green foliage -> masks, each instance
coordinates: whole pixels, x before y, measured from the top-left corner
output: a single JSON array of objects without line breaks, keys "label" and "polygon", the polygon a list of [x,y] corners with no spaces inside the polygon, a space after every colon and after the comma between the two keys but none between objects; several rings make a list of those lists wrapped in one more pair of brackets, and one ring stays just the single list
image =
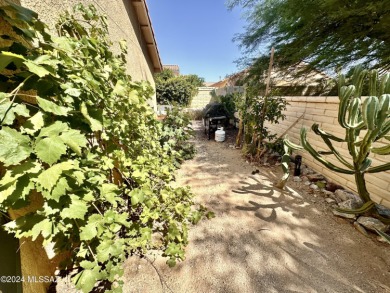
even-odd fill
[{"label": "green foliage", "polygon": [[198,87],[202,86],[204,82],[204,79],[197,76],[198,75],[174,76],[172,70],[166,69],[162,72],[155,75],[156,83],[156,92],[157,100],[159,104],[171,104],[185,107],[190,105],[193,97],[198,93]]},{"label": "green foliage", "polygon": [[[322,130],[318,124],[313,124],[312,129],[316,135],[320,136],[329,149],[325,151],[316,151],[312,146],[307,139],[307,129],[301,128],[301,140],[302,147],[293,144],[286,139],[285,145],[292,149],[304,149],[318,161],[331,170],[336,172],[354,175],[359,195],[365,204],[360,210],[351,212],[358,213],[363,213],[373,208],[373,204],[370,198],[370,194],[367,190],[364,177],[366,173],[375,173],[390,170],[390,163],[372,167],[372,159],[369,158],[372,153],[380,155],[386,155],[390,154],[389,134],[390,128],[390,74],[386,74],[379,80],[377,71],[373,70],[369,72],[360,67],[356,67],[352,79],[352,85],[346,85],[344,74],[339,76],[339,104],[338,121],[341,127],[345,129],[345,137],[337,137]],[[333,142],[344,142],[348,147],[349,153],[352,158],[351,162],[346,158],[334,147]],[[368,79],[369,88],[368,97],[362,100],[363,88],[363,84]],[[333,164],[324,157],[326,155],[334,155],[342,167]]]},{"label": "green foliage", "polygon": [[240,102],[241,103],[243,99],[243,94],[239,93],[230,93],[223,96],[218,96],[218,99],[220,103],[224,106],[229,115],[229,118],[233,118],[234,117],[234,113],[238,110],[238,106]]},{"label": "green foliage", "polygon": [[[272,95],[265,100],[264,98],[260,98],[253,92],[250,90],[246,92],[246,96],[245,103],[241,102],[240,107],[241,116],[245,127],[245,138],[244,142],[246,145],[246,151],[253,156],[259,150],[259,146],[266,145],[268,149],[272,149],[276,151],[280,151],[280,144],[277,143],[276,139],[277,135],[269,130],[270,129],[263,124],[266,121],[271,124],[278,124],[280,120],[284,120],[286,117],[283,111],[286,110],[287,102],[283,97]],[[266,106],[264,119],[263,116],[263,110]],[[258,139],[263,137],[263,141],[259,142]]]},{"label": "green foliage", "polygon": [[191,75],[185,75],[186,80],[191,84],[197,87],[201,87],[204,86],[205,81],[204,78],[200,77],[199,76],[194,74],[189,74]]},{"label": "green foliage", "polygon": [[161,140],[161,142],[164,148],[168,153],[172,153],[176,158],[176,164],[180,164],[183,160],[192,159],[196,152],[195,147],[192,143],[188,141],[193,135],[193,130],[190,126],[190,116],[180,108],[175,107],[171,110],[168,110],[166,118],[163,121],[163,134]]},{"label": "green foliage", "polygon": [[312,68],[327,69],[333,70],[341,64],[348,65],[359,63],[370,65],[374,64],[379,68],[390,69],[390,45],[390,13],[387,2],[382,0],[366,1],[362,0],[352,1],[342,1],[326,0],[322,1],[290,0],[271,1],[265,0],[229,0],[230,9],[237,5],[243,5],[247,18],[247,30],[236,38],[249,53],[256,53],[265,46],[269,47],[261,53],[268,52],[271,46],[275,46],[278,66],[287,66],[296,64],[303,60],[310,62]]},{"label": "green foliage", "polygon": [[143,255],[150,251],[161,251],[168,259],[168,264],[173,265],[179,260],[183,260],[189,225],[198,222],[205,212],[204,207],[195,207],[192,193],[186,188],[171,188],[169,183],[177,166],[173,162],[181,160],[180,146],[188,136],[188,130],[179,128],[187,122],[177,122],[174,135],[180,134],[180,140],[173,143],[166,141],[168,125],[164,125],[154,119],[154,113],[146,103],[153,90],[147,82],[133,82],[125,70],[126,46],[121,42],[122,52],[116,57],[110,50],[111,44],[107,37],[108,33],[105,17],[99,16],[93,6],[75,6],[75,13],[83,19],[77,20],[73,14],[65,13],[57,24],[58,37],[49,35],[35,13],[24,8],[12,4],[0,8],[1,29],[9,28],[12,32],[2,31],[0,41],[2,49],[0,61],[0,210],[4,215],[9,210],[29,206],[33,198],[42,197],[44,203],[34,211],[7,223],[4,227],[18,238],[31,236],[34,241],[40,234],[44,240],[43,244],[54,243],[55,252],[67,251],[72,253],[66,265],[80,270],[72,281],[84,292],[89,292],[101,282],[107,282],[120,289],[121,283],[118,279],[123,273],[122,264],[128,255]]}]

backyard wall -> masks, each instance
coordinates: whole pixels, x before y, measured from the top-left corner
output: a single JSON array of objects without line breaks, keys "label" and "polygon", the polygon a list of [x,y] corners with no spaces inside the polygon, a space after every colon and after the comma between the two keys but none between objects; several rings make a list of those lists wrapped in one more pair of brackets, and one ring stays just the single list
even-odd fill
[{"label": "backyard wall", "polygon": [[[289,104],[285,113],[287,117],[286,120],[282,121],[278,124],[270,125],[266,125],[273,132],[281,135],[303,115],[300,121],[286,133],[293,143],[299,143],[300,127],[306,127],[310,129],[308,133],[308,140],[316,150],[329,150],[320,137],[316,135],[311,129],[312,123],[318,123],[323,130],[342,138],[345,136],[345,131],[338,123],[338,111],[339,97],[285,97]],[[365,175],[367,188],[370,193],[373,200],[390,208],[390,171],[373,174],[369,174]],[[353,175],[342,174],[331,171],[305,152],[295,152],[303,156],[303,163],[306,164],[329,179],[353,191],[357,191]],[[372,166],[376,166],[390,162],[390,155],[385,156],[370,154],[373,161]],[[334,142],[334,145],[347,160],[352,161],[345,143]],[[339,166],[341,165],[334,156],[325,156],[329,161]]]},{"label": "backyard wall", "polygon": [[189,108],[202,109],[208,104],[211,102],[215,101],[215,100],[212,94],[215,89],[214,87],[199,87],[198,90],[198,94],[194,97],[193,98],[191,104]]}]

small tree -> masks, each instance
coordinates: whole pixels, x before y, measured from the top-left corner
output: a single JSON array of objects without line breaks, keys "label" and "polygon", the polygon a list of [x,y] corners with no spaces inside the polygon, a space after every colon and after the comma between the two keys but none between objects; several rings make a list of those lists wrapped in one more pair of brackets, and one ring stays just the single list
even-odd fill
[{"label": "small tree", "polygon": [[196,75],[174,76],[173,71],[166,69],[162,72],[155,75],[156,83],[156,88],[157,102],[161,104],[172,104],[182,106],[190,106],[192,98],[196,95],[198,91],[198,87],[202,86],[204,82],[204,79]]},{"label": "small tree", "polygon": [[333,69],[341,64],[348,65],[358,62],[370,65],[374,64],[379,68],[390,69],[390,38],[388,1],[344,1],[324,0],[320,1],[292,0],[267,1],[263,0],[228,0],[230,8],[240,4],[245,9],[248,24],[244,32],[236,38],[247,52],[246,56],[254,56],[250,54],[266,47],[275,46],[278,58],[277,62],[279,66],[291,66],[304,60],[309,62],[313,68],[322,69]]}]

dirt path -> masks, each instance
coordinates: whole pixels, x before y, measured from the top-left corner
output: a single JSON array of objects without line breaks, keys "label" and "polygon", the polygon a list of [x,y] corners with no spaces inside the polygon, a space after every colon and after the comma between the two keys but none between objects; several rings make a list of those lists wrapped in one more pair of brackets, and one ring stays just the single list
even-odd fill
[{"label": "dirt path", "polygon": [[272,187],[272,183],[280,171],[278,167],[260,168],[260,174],[250,175],[255,168],[243,160],[240,151],[228,147],[230,142],[220,143],[205,138],[200,123],[195,123],[197,156],[183,165],[178,174],[177,183],[181,185],[189,185],[199,201],[217,214],[214,219],[203,221],[190,231],[190,243],[186,252],[187,259],[172,269],[166,266],[164,260],[158,259],[154,263],[166,283],[163,291],[158,275],[152,266],[143,260],[130,259],[126,264],[124,292],[197,292],[370,292],[390,292],[390,246],[378,242],[374,237],[368,238],[359,233],[349,222],[331,215],[331,209],[320,195],[316,197],[307,190],[299,190],[295,182],[290,182],[287,191],[283,192]]}]

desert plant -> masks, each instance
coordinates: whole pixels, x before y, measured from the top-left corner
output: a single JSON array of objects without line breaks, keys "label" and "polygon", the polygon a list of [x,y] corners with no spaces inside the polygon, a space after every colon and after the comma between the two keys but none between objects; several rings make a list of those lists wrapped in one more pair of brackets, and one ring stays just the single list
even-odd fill
[{"label": "desert plant", "polygon": [[[369,72],[358,65],[355,69],[352,78],[352,85],[346,85],[344,74],[339,76],[339,104],[338,121],[341,127],[345,129],[345,137],[341,138],[328,133],[322,130],[318,124],[313,124],[312,129],[314,133],[320,136],[328,147],[328,151],[316,151],[312,146],[307,139],[307,130],[304,128],[301,129],[300,141],[302,146],[296,145],[285,139],[286,153],[283,159],[283,167],[286,173],[279,185],[281,188],[288,177],[288,164],[289,158],[288,153],[292,150],[304,149],[318,161],[331,170],[336,172],[354,175],[357,187],[358,193],[364,204],[359,210],[343,210],[343,212],[348,212],[357,214],[366,212],[375,206],[366,187],[365,178],[365,174],[370,173],[375,173],[390,170],[390,163],[372,167],[372,161],[369,157],[371,153],[382,155],[386,155],[390,154],[389,134],[390,128],[390,117],[389,113],[390,105],[390,74],[384,74],[378,83],[378,71],[374,70]],[[350,162],[333,146],[332,142],[345,142],[352,158],[352,162]],[[363,100],[362,97],[363,85],[368,78],[369,84],[369,96]],[[326,159],[324,155],[334,155],[343,167],[337,166]],[[380,141],[380,146],[376,143]]]},{"label": "desert plant", "polygon": [[386,242],[390,244],[390,235],[381,231],[377,229],[375,229],[378,235],[381,236],[382,239],[386,241]]}]

